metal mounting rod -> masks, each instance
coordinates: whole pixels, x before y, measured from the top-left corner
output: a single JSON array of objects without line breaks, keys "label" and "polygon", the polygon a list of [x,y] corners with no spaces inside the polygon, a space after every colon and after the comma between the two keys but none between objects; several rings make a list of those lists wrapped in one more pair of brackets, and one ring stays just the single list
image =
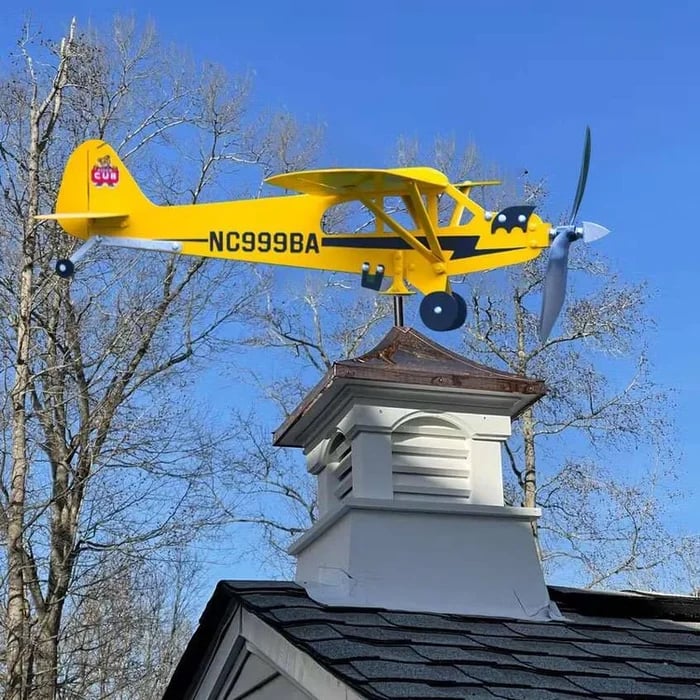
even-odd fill
[{"label": "metal mounting rod", "polygon": [[399,295],[393,295],[394,326],[401,327],[404,325],[404,300],[403,296]]}]

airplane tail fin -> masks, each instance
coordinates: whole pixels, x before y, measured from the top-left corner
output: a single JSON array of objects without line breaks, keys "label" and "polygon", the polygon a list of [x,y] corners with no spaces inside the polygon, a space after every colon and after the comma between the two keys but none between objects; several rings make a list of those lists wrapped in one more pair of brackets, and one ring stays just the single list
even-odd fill
[{"label": "airplane tail fin", "polygon": [[114,149],[105,142],[98,140],[88,140],[74,150],[67,162],[59,190],[54,214],[37,216],[43,220],[57,220],[60,226],[68,233],[79,238],[86,238],[96,233],[94,224],[99,220],[107,224],[119,224],[139,209],[153,205],[142,192]]}]

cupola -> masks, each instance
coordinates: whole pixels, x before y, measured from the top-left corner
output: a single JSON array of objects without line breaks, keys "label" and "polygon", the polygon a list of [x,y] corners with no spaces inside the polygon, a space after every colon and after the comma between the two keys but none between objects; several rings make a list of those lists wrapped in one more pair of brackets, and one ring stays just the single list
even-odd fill
[{"label": "cupola", "polygon": [[411,328],[394,327],[374,349],[358,358],[336,362],[274,435],[275,445],[303,448],[309,472],[317,477],[319,518],[292,546],[289,552],[297,558],[296,579],[316,601],[326,604],[529,619],[549,619],[559,614],[550,601],[532,532],[540,509],[504,505],[501,452],[511,432],[511,421],[546,393],[543,382],[492,369],[464,358],[435,343]]}]

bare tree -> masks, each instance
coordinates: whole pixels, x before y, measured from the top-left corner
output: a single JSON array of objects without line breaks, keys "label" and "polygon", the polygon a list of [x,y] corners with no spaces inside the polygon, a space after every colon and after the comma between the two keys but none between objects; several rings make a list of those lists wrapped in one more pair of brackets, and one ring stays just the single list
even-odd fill
[{"label": "bare tree", "polygon": [[647,343],[653,322],[646,314],[647,291],[644,285],[623,282],[603,261],[579,247],[572,261],[574,284],[558,333],[541,345],[536,330],[539,298],[546,263],[539,261],[495,275],[472,280],[470,303],[472,318],[463,342],[468,353],[518,373],[545,378],[549,395],[521,416],[505,456],[514,487],[513,496],[527,506],[543,505],[545,514],[540,531],[543,558],[550,565],[560,564],[567,575],[588,586],[637,584],[680,562],[673,555],[680,554],[686,543],[670,536],[664,525],[664,509],[675,496],[675,461],[669,449],[673,428],[670,393],[655,383],[648,359]]},{"label": "bare tree", "polygon": [[173,50],[160,47],[152,26],[139,31],[131,21],[117,21],[109,38],[81,32],[74,22],[61,42],[46,42],[25,26],[11,72],[0,81],[0,215],[2,257],[0,264],[0,349],[4,362],[5,399],[0,416],[4,445],[0,476],[0,523],[6,544],[3,560],[5,698],[12,700],[65,697],[154,697],[161,675],[151,685],[131,676],[120,643],[109,629],[137,620],[139,605],[151,606],[150,630],[161,635],[134,648],[146,668],[154,659],[175,658],[186,636],[180,618],[167,629],[164,610],[178,601],[153,598],[154,588],[174,571],[189,543],[221,526],[231,516],[212,495],[224,475],[219,456],[227,441],[215,431],[210,408],[192,399],[192,382],[245,319],[264,287],[248,266],[172,257],[101,253],[70,283],[53,275],[52,261],[69,253],[74,242],[52,225],[38,224],[33,216],[52,209],[60,173],[70,150],[87,137],[106,138],[118,148],[154,199],[164,202],[195,202],[257,187],[267,168],[303,165],[318,137],[316,129],[307,133],[287,115],[262,118],[246,113],[250,79],[231,79],[215,66],[196,66]]},{"label": "bare tree", "polygon": [[61,631],[61,662],[58,681],[58,696],[70,700],[88,697],[125,700],[136,697],[155,700],[159,697],[194,629],[194,591],[192,582],[196,580],[196,564],[189,553],[156,566],[134,553],[122,550],[103,554],[103,560],[81,584],[79,595],[75,596],[75,605],[66,616]]}]

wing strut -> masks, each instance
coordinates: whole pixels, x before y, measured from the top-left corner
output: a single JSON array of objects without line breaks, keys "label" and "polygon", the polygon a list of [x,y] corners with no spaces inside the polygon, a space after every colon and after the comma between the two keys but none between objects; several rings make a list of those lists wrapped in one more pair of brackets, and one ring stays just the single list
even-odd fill
[{"label": "wing strut", "polygon": [[413,215],[416,222],[424,231],[431,251],[441,262],[445,262],[445,256],[436,234],[434,222],[431,220],[420,191],[416,182],[411,182],[413,209]]},{"label": "wing strut", "polygon": [[374,202],[366,198],[360,198],[361,203],[367,207],[375,216],[389,227],[412,248],[414,249],[424,257],[431,263],[438,263],[443,261],[438,257],[432,251],[421,243],[415,236],[396,221]]}]

